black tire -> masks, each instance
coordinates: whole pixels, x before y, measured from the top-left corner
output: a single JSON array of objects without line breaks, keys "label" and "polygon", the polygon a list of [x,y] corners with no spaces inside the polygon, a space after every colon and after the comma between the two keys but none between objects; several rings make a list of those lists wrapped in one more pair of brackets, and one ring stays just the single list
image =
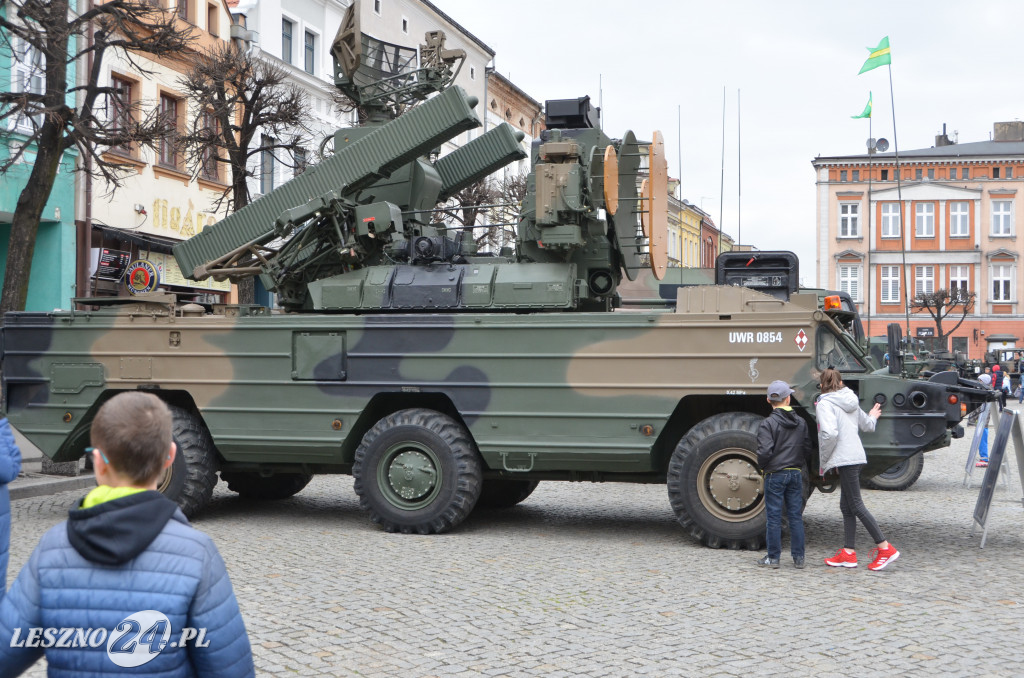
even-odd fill
[{"label": "black tire", "polygon": [[355,453],[353,471],[355,492],[359,495],[361,508],[369,513],[372,520],[391,532],[426,534],[446,532],[460,524],[474,508],[482,490],[482,466],[478,451],[467,430],[450,417],[429,409],[408,409],[396,412],[381,419],[365,434]]},{"label": "black tire", "polygon": [[861,487],[868,489],[890,491],[900,491],[910,488],[919,478],[923,469],[923,451],[907,458],[879,474],[870,478],[861,477]]},{"label": "black tire", "polygon": [[538,481],[503,479],[488,479],[483,481],[482,490],[477,503],[477,507],[492,509],[510,508],[520,503],[529,497],[538,485]]},{"label": "black tire", "polygon": [[306,487],[313,478],[313,474],[307,473],[279,473],[269,476],[264,476],[257,472],[221,472],[221,479],[228,484],[228,489],[239,494],[243,499],[258,501],[270,501],[286,499],[296,494]]},{"label": "black tire", "polygon": [[177,446],[177,452],[173,463],[158,482],[158,490],[177,503],[187,517],[191,518],[197,514],[208,504],[217,481],[218,461],[219,457],[209,432],[199,416],[181,408],[169,406],[172,416],[172,437]]},{"label": "black tire", "polygon": [[669,499],[678,521],[693,538],[712,548],[722,548],[758,550],[764,545],[766,521],[762,478],[756,467],[756,431],[763,417],[747,413],[724,413],[707,418],[692,428],[679,442],[670,459],[667,477]]}]

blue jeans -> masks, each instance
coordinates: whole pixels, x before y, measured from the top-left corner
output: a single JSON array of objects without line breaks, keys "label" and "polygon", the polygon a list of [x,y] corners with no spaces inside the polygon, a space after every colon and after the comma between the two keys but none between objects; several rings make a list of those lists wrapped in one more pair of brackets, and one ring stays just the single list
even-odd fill
[{"label": "blue jeans", "polygon": [[767,519],[766,537],[768,556],[772,559],[779,559],[781,555],[781,523],[783,504],[786,505],[790,533],[791,553],[794,559],[805,557],[805,537],[802,517],[803,499],[802,493],[803,485],[802,473],[798,470],[784,470],[765,475],[765,496]]}]

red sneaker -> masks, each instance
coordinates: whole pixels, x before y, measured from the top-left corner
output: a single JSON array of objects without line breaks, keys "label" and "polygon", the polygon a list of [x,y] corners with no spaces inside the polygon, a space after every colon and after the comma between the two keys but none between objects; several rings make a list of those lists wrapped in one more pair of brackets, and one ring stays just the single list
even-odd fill
[{"label": "red sneaker", "polygon": [[872,562],[868,566],[869,570],[876,571],[881,570],[889,564],[899,558],[900,553],[895,547],[890,544],[888,549],[872,549],[872,553],[876,556]]},{"label": "red sneaker", "polygon": [[975,466],[978,467],[988,467],[988,461],[986,460],[980,460],[978,461],[977,461]]},{"label": "red sneaker", "polygon": [[853,568],[857,567],[857,560],[856,553],[848,553],[845,549],[841,548],[831,557],[824,560],[825,564],[832,567],[842,567]]}]

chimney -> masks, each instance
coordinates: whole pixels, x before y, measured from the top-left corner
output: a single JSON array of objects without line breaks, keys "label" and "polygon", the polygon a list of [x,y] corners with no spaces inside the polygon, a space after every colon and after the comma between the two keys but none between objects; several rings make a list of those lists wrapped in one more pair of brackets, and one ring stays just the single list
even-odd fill
[{"label": "chimney", "polygon": [[955,143],[947,137],[946,128],[946,123],[943,123],[942,133],[940,135],[936,135],[935,140],[935,147],[940,147],[952,145]]},{"label": "chimney", "polygon": [[1002,141],[1019,142],[1024,141],[1024,122],[1020,121],[1013,121],[1011,122],[998,122],[994,123],[994,141]]}]

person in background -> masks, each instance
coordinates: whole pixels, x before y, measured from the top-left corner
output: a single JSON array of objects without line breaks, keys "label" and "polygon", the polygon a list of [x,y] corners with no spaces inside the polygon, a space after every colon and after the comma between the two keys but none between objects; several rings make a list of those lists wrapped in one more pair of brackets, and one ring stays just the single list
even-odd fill
[{"label": "person in background", "polygon": [[8,484],[14,480],[19,474],[21,466],[21,453],[15,442],[12,430],[7,419],[3,417],[0,421],[0,598],[4,595],[6,588],[6,578],[9,556],[9,550],[11,519],[9,492]]},{"label": "person in background", "polygon": [[821,373],[820,382],[821,395],[816,404],[818,426],[820,470],[822,475],[832,469],[838,469],[841,492],[840,506],[844,523],[844,547],[823,562],[830,567],[857,567],[855,544],[857,518],[863,524],[876,543],[875,556],[867,569],[874,571],[881,570],[900,557],[900,552],[886,540],[877,523],[862,501],[860,490],[860,473],[867,460],[859,431],[873,432],[881,413],[881,405],[876,402],[868,414],[860,409],[858,396],[842,383],[840,371],[829,367]]},{"label": "person in background", "polygon": [[1001,412],[1006,404],[1006,393],[1004,389],[1004,383],[1006,379],[1006,376],[1004,372],[998,364],[992,366],[992,370],[991,377],[992,381],[991,388],[998,392],[999,400],[999,408]]},{"label": "person in background", "polygon": [[806,422],[794,412],[790,404],[793,390],[785,381],[775,380],[768,386],[767,399],[773,410],[760,424],[757,433],[757,451],[758,465],[764,476],[764,492],[767,518],[766,533],[767,555],[757,561],[757,565],[779,569],[781,553],[781,524],[783,504],[785,504],[789,524],[791,553],[796,569],[803,569],[805,565],[805,537],[802,517],[803,503],[803,468],[810,463],[811,446]]}]

